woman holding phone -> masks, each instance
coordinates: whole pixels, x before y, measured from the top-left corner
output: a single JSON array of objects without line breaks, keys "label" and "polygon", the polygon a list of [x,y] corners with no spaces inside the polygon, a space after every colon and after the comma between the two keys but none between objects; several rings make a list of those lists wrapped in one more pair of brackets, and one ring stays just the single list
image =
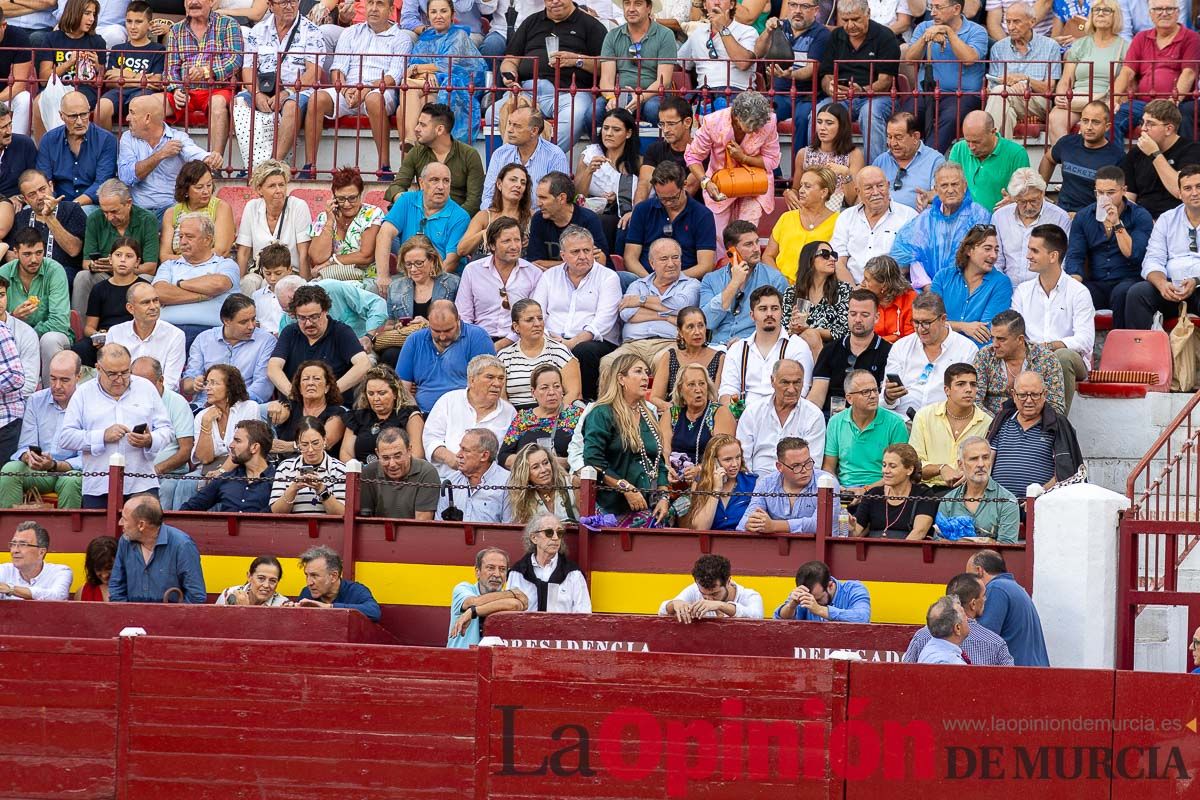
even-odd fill
[{"label": "woman holding phone", "polygon": [[299,424],[296,443],[299,455],[284,461],[277,467],[271,493],[271,513],[318,514],[343,514],[345,507],[345,467],[343,463],[326,452],[325,426],[321,421],[312,417],[304,417]]}]

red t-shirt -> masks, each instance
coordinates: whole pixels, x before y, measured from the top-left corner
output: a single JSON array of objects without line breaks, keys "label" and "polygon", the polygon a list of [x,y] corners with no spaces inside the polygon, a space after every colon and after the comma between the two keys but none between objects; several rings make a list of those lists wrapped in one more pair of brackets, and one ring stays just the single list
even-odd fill
[{"label": "red t-shirt", "polygon": [[1196,69],[1200,58],[1200,34],[1182,27],[1173,40],[1164,48],[1160,49],[1156,42],[1156,31],[1152,29],[1139,32],[1135,35],[1124,59],[1124,64],[1134,70],[1137,80],[1136,99],[1149,100],[1159,97],[1168,97],[1176,91],[1176,84],[1181,73],[1186,68]]}]

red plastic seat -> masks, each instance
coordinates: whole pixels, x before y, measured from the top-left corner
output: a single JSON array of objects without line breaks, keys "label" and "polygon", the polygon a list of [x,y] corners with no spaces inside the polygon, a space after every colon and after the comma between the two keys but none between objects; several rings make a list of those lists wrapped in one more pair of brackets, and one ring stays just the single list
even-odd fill
[{"label": "red plastic seat", "polygon": [[790,135],[794,134],[794,119],[788,118],[778,122],[777,127],[777,132],[781,135]]},{"label": "red plastic seat", "polygon": [[217,195],[220,199],[224,200],[231,206],[235,227],[239,225],[245,206],[249,200],[255,196],[254,190],[250,186],[225,185],[218,188]]},{"label": "red plastic seat", "polygon": [[1044,133],[1046,128],[1045,122],[1039,118],[1034,116],[1029,116],[1017,122],[1014,126],[1012,138],[1017,141],[1041,137]]},{"label": "red plastic seat", "polygon": [[365,192],[363,198],[363,203],[371,205],[387,210],[389,203],[385,200],[386,189],[373,189]]},{"label": "red plastic seat", "polygon": [[309,207],[311,214],[314,218],[320,213],[327,210],[327,206],[332,197],[332,191],[327,188],[321,188],[305,187],[292,189],[291,195],[305,201]]},{"label": "red plastic seat", "polygon": [[1157,374],[1159,382],[1151,386],[1117,383],[1095,384],[1082,381],[1077,388],[1080,393],[1091,396],[1120,397],[1142,397],[1146,391],[1169,392],[1173,369],[1173,362],[1168,334],[1164,331],[1114,330],[1108,334],[1103,347],[1099,369],[1106,371],[1150,371]]},{"label": "red plastic seat", "polygon": [[626,270],[622,256],[615,254],[609,256],[611,265],[614,271],[619,272],[625,272]]},{"label": "red plastic seat", "polygon": [[81,341],[84,337],[84,330],[83,319],[77,310],[71,310],[70,315],[70,326],[76,341]]},{"label": "red plastic seat", "polygon": [[1107,310],[1100,310],[1095,313],[1094,322],[1096,332],[1109,331],[1113,329],[1113,315],[1111,311]]}]

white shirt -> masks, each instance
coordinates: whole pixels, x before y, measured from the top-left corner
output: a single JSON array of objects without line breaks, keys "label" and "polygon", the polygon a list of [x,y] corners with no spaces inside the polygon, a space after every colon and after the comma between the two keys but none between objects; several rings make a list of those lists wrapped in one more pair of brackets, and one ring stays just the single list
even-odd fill
[{"label": "white shirt", "polygon": [[[280,85],[293,92],[295,84],[309,66],[317,64],[326,51],[325,39],[319,28],[304,16],[298,16],[291,27],[280,37],[273,12],[268,14],[244,35],[245,66],[255,68],[259,74],[277,72]],[[284,54],[290,37],[291,44]],[[310,88],[304,93],[312,93]]]},{"label": "white shirt", "polygon": [[[619,192],[622,175],[613,165],[606,160],[592,174],[587,194],[592,197],[603,197],[610,193],[615,195]],[[581,159],[584,163],[589,163],[597,157],[606,158],[606,154],[599,144],[590,144],[584,149]],[[633,191],[636,192],[637,176],[632,176]]]},{"label": "white shirt", "polygon": [[760,403],[745,412],[739,420],[737,427],[737,438],[741,441],[748,465],[760,478],[768,476],[776,471],[776,446],[779,440],[786,436],[797,436],[808,442],[810,451],[814,459],[821,457],[824,451],[827,424],[821,409],[802,398],[781,425],[773,402]]},{"label": "white shirt", "polygon": [[1095,309],[1089,290],[1061,270],[1058,281],[1049,294],[1043,290],[1039,279],[1027,281],[1016,288],[1012,301],[1012,308],[1020,313],[1025,320],[1026,334],[1029,340],[1041,343],[1062,341],[1069,349],[1079,353],[1090,370],[1095,340]]},{"label": "white shirt", "polygon": [[4,323],[12,333],[25,374],[25,381],[21,391],[24,398],[29,398],[37,389],[41,375],[41,362],[39,337],[31,326],[11,314],[6,314]]},{"label": "white shirt", "polygon": [[946,368],[955,363],[973,364],[978,349],[972,340],[952,330],[948,330],[947,338],[943,340],[940,353],[931,365],[925,353],[923,345],[916,332],[904,337],[894,343],[887,359],[885,374],[895,373],[900,376],[908,392],[894,404],[890,404],[883,398],[884,406],[904,416],[910,408],[915,411],[926,405],[946,400],[943,378]]},{"label": "white shirt", "polygon": [[311,211],[305,201],[289,196],[286,201],[281,219],[276,221],[276,228],[280,228],[278,237],[275,229],[268,228],[266,215],[265,202],[262,198],[254,198],[248,201],[243,211],[236,239],[236,245],[250,247],[252,257],[256,257],[261,249],[271,243],[278,242],[288,247],[294,268],[298,269],[300,264],[298,244],[310,241],[309,229],[312,223]]},{"label": "white shirt", "polygon": [[[508,489],[492,488],[468,488],[469,479],[459,471],[452,471],[443,477],[452,483],[454,505],[464,512],[463,522],[504,523],[511,521],[512,515]],[[502,487],[508,485],[510,472],[494,462],[480,479],[480,486]],[[439,502],[435,517],[440,520],[442,512],[449,507],[449,501],[444,492],[439,492]]]},{"label": "white shirt", "polygon": [[[735,67],[729,57],[722,37],[716,35],[711,39],[716,55],[715,59],[708,47],[711,29],[707,23],[692,27],[687,39],[677,52],[684,68],[694,65],[697,76],[697,87],[707,86],[714,88],[730,87],[740,89],[749,89],[754,71]],[[734,39],[739,45],[753,53],[758,34],[753,27],[732,20],[728,27]]]},{"label": "white shirt", "polygon": [[158,360],[163,370],[164,385],[168,389],[178,392],[186,357],[186,336],[178,327],[159,318],[149,337],[142,339],[134,330],[134,321],[129,321],[115,325],[107,333],[106,343],[120,344],[130,351],[131,361],[144,356],[149,356]]},{"label": "white shirt", "polygon": [[458,389],[446,393],[435,402],[425,422],[422,439],[427,457],[434,463],[443,479],[450,478],[456,469],[436,461],[432,457],[436,449],[443,446],[455,452],[459,449],[462,437],[467,430],[475,428],[485,428],[493,432],[499,441],[503,439],[516,413],[515,409],[507,400],[499,399],[496,408],[484,416],[479,417],[475,408],[468,402],[466,389]]},{"label": "white shirt", "polygon": [[405,55],[411,51],[411,41],[395,23],[381,33],[376,33],[366,21],[347,27],[338,39],[335,56],[332,63],[332,69],[342,72],[345,85],[367,84],[377,86],[382,76],[391,76],[398,85],[402,83],[405,70]]},{"label": "white shirt", "polygon": [[[57,450],[82,450],[83,470],[89,473],[101,473],[96,476],[84,476],[83,493],[94,497],[107,494],[109,457],[120,452],[126,459],[124,494],[132,494],[160,487],[154,468],[156,453],[175,437],[165,406],[154,384],[138,376],[130,376],[127,390],[119,397],[114,397],[102,389],[99,378],[79,384],[68,405],[60,429]],[[133,447],[126,436],[113,443],[104,442],[104,432],[110,426],[118,423],[132,429],[141,424],[148,424],[152,438],[151,446],[145,449]],[[150,477],[130,477],[134,472]]]},{"label": "white shirt", "polygon": [[[764,619],[764,614],[762,596],[756,591],[737,584],[731,580],[728,585],[737,592],[732,601],[735,606],[735,617],[741,618]],[[673,600],[685,603],[694,603],[702,599],[698,586],[693,582],[681,591]],[[668,615],[667,606],[670,601],[665,601],[660,604],[659,615],[664,616]],[[708,612],[704,616],[715,617],[717,612]]]},{"label": "white shirt", "polygon": [[603,340],[613,344],[620,344],[618,308],[622,295],[620,279],[615,272],[596,262],[576,287],[568,277],[565,263],[546,270],[531,297],[539,303],[545,316],[545,332],[568,340],[585,331],[590,332],[595,340]]},{"label": "white shirt", "polygon": [[1018,218],[1016,203],[1010,203],[993,213],[992,222],[996,227],[999,245],[999,255],[994,267],[1007,275],[1015,288],[1037,276],[1028,267],[1028,243],[1033,227],[1044,224],[1054,224],[1069,234],[1071,226],[1071,220],[1068,213],[1046,199],[1037,218],[1027,225]]},{"label": "white shirt", "polygon": [[[69,566],[44,562],[41,571],[30,581],[26,581],[12,562],[0,564],[0,582],[29,589],[33,600],[68,600],[70,596],[70,589],[73,579],[72,571]],[[3,595],[4,600],[23,600],[24,598],[13,595]]]},{"label": "white shirt", "polygon": [[280,323],[283,317],[283,310],[273,290],[264,284],[251,295],[255,303],[257,319],[259,327],[273,336],[278,337],[280,329]]},{"label": "white shirt", "polygon": [[1185,206],[1181,205],[1162,214],[1155,223],[1148,244],[1142,267],[1142,277],[1148,279],[1153,272],[1163,272],[1171,282],[1181,282],[1189,278],[1200,279],[1200,253],[1192,251],[1192,241],[1200,242],[1200,227],[1193,227],[1188,220]]},{"label": "white shirt", "polygon": [[[764,357],[753,341],[752,335],[746,339],[738,339],[731,343],[727,351],[720,378],[718,395],[722,397],[742,394],[743,382],[745,386],[746,411],[774,394],[770,379],[773,366],[781,357],[797,361],[801,364],[804,374],[802,396],[806,396],[811,388],[814,361],[811,348],[799,335],[780,336]],[[747,349],[745,375],[742,368],[743,356]]]},{"label": "white shirt", "polygon": [[842,211],[838,216],[830,242],[832,249],[848,258],[847,266],[857,284],[862,282],[866,262],[877,255],[889,255],[896,234],[904,224],[916,218],[917,213],[913,208],[891,200],[888,209],[872,228],[868,222],[865,209],[861,204]]},{"label": "white shirt", "polygon": [[[588,589],[582,573],[578,570],[570,572],[562,584],[551,584],[546,606],[548,613],[592,613],[592,606]],[[539,603],[538,588],[518,573],[509,571],[507,589],[523,592],[529,600],[529,610],[537,610]],[[533,557],[533,570],[538,579],[548,581],[557,566],[559,557],[556,553],[547,565],[543,566]]]},{"label": "white shirt", "polygon": [[[230,408],[224,436],[221,435],[216,424],[211,425],[208,435],[212,441],[213,449],[213,461],[221,461],[229,452],[229,446],[235,433],[237,424],[244,420],[253,420],[260,419],[260,409],[259,404],[251,400],[235,402]],[[191,459],[194,464],[200,464],[196,454],[196,448],[202,435],[202,421],[210,408],[204,408],[194,415],[195,446],[193,446]]]}]

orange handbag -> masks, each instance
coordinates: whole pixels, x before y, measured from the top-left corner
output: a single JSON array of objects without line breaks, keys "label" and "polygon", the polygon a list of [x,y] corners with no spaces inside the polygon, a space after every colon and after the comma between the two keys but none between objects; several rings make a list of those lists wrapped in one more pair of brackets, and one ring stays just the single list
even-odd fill
[{"label": "orange handbag", "polygon": [[727,197],[732,198],[763,195],[767,193],[769,184],[767,172],[765,168],[741,165],[728,166],[715,172],[711,179],[716,185],[719,191]]}]

